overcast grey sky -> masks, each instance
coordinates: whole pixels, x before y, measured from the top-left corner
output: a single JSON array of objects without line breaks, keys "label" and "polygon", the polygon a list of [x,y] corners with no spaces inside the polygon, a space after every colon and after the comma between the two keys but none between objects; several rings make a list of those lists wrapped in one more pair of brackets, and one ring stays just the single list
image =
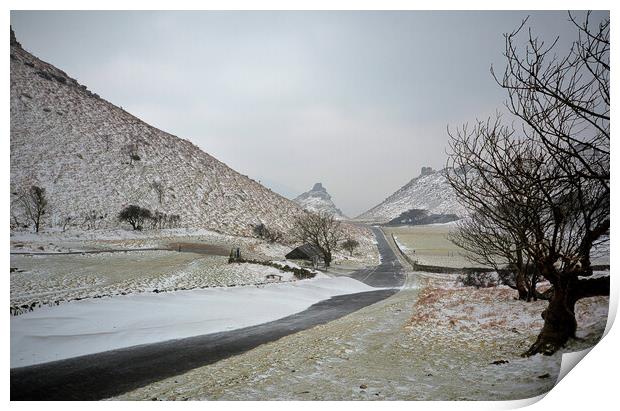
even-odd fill
[{"label": "overcast grey sky", "polygon": [[454,126],[492,113],[503,104],[505,94],[494,82],[488,70],[491,64],[503,69],[503,33],[515,29],[523,18],[530,14],[529,24],[546,39],[559,34],[564,41],[576,38],[566,12],[112,12],[13,12],[10,21],[22,46],[40,58],[55,65],[98,94],[154,126],[191,141],[226,164],[290,198],[310,189],[315,182],[322,182],[344,213],[353,217],[375,205],[419,173],[421,166],[443,167],[446,159],[447,125]]}]

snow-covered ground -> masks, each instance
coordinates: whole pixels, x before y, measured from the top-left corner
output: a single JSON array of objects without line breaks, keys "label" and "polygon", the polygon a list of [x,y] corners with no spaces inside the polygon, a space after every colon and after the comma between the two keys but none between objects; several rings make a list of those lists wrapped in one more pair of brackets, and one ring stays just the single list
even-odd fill
[{"label": "snow-covered ground", "polygon": [[455,285],[454,276],[443,274],[409,273],[405,288],[394,296],[339,319],[258,347],[245,353],[157,382],[122,395],[115,399],[206,400],[480,400],[495,401],[531,398],[549,391],[555,384],[560,368],[563,352],[578,351],[595,344],[602,334],[606,324],[608,297],[584,298],[576,304],[579,340],[571,341],[565,349],[555,355],[521,358],[520,354],[534,341],[542,323],[540,315],[547,302],[542,301],[527,303],[514,299],[515,291],[501,287],[476,290]]},{"label": "snow-covered ground", "polygon": [[409,247],[405,246],[404,244],[400,242],[397,236],[393,236],[394,240],[400,250],[406,253],[406,252],[410,250]]},{"label": "snow-covered ground", "polygon": [[[282,261],[293,246],[267,242],[256,238],[227,235],[203,229],[175,229],[136,231],[116,229],[112,230],[88,230],[48,231],[37,234],[26,232],[15,232],[11,234],[11,252],[50,253],[54,255],[11,255],[10,289],[12,307],[63,303],[70,300],[122,294],[158,291],[168,291],[221,286],[234,286],[265,283],[265,275],[272,274],[281,275],[283,281],[291,280],[291,274],[272,267],[249,264],[228,264],[226,256],[161,250],[157,251],[138,251],[115,253],[62,255],[58,253],[92,250],[163,248],[177,249],[176,243],[189,244],[195,247],[205,246],[224,251],[239,247],[244,258],[265,261]],[[362,228],[351,226],[360,242],[360,246],[351,258],[348,252],[336,252],[333,265],[345,264],[353,269],[378,264],[378,253],[374,238],[365,236]],[[292,262],[284,262],[288,265],[297,265]]]},{"label": "snow-covered ground", "polygon": [[11,319],[11,367],[24,366],[142,344],[151,343],[235,329],[267,322],[301,311],[315,303],[339,295],[371,291],[375,289],[350,278],[329,278],[322,276],[314,279],[282,284],[256,286],[216,288],[155,294],[140,294],[74,301],[54,307],[46,307]]},{"label": "snow-covered ground", "polygon": [[72,300],[105,296],[151,292],[162,292],[200,288],[262,284],[269,281],[266,276],[272,274],[281,276],[282,281],[294,281],[292,273],[266,266],[246,263],[228,264],[226,257],[208,256],[190,253],[180,253],[172,251],[138,251],[140,252],[88,255],[34,256],[12,256],[11,265],[21,269],[11,274],[11,304],[14,308],[35,303],[42,305],[60,304]]},{"label": "snow-covered ground", "polygon": [[171,243],[184,242],[200,243],[230,248],[241,247],[245,257],[258,258],[283,258],[291,247],[276,243],[270,243],[257,238],[229,235],[205,229],[176,228],[178,229],[170,229],[135,231],[130,229],[107,229],[91,230],[71,229],[64,232],[57,230],[46,230],[36,234],[29,231],[12,231],[10,236],[11,244],[11,252],[31,252],[35,253],[66,252],[89,250],[124,249],[165,248]]},{"label": "snow-covered ground", "polygon": [[[243,257],[255,259],[282,259],[296,245],[292,243],[273,243],[253,237],[232,235],[199,228],[178,228],[172,229],[134,231],[130,229],[103,229],[93,230],[71,229],[66,231],[47,229],[37,234],[27,230],[17,231],[12,231],[10,235],[11,252],[55,253],[90,250],[164,248],[175,242],[193,242],[221,246],[229,249],[238,247],[242,249]],[[369,229],[355,225],[343,223],[342,227],[346,236],[356,239],[360,244],[354,253],[354,260],[358,261],[363,265],[371,265],[378,262],[378,251],[376,247],[376,239]],[[339,249],[334,256],[336,263],[345,256],[349,256],[348,252]]]}]

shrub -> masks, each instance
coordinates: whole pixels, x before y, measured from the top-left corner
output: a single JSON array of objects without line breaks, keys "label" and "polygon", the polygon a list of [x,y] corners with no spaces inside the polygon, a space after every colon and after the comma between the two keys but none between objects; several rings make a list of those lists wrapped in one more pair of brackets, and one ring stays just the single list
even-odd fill
[{"label": "shrub", "polygon": [[354,249],[358,247],[360,245],[358,241],[351,238],[347,238],[347,240],[346,240],[341,244],[342,248],[350,252],[350,256],[354,255],[353,254]]},{"label": "shrub", "polygon": [[269,229],[262,223],[253,226],[253,232],[258,238],[266,240],[272,243],[279,241],[283,238],[282,233],[274,229]]},{"label": "shrub", "polygon": [[47,199],[45,189],[35,185],[30,186],[30,187],[23,189],[19,194],[18,200],[22,208],[26,218],[32,223],[37,233],[38,233],[45,217],[46,217],[49,208]]},{"label": "shrub", "polygon": [[102,213],[95,210],[90,210],[82,215],[83,220],[82,227],[83,227],[89,230],[95,230],[101,227],[102,224],[107,217],[107,213]]},{"label": "shrub", "polygon": [[461,283],[462,285],[467,287],[484,288],[494,287],[498,285],[499,281],[497,274],[498,273],[492,272],[469,271],[457,277],[457,282]]},{"label": "shrub", "polygon": [[152,219],[152,214],[150,210],[134,205],[128,205],[118,214],[118,220],[126,222],[132,225],[133,230],[142,230],[144,221],[148,219]]}]

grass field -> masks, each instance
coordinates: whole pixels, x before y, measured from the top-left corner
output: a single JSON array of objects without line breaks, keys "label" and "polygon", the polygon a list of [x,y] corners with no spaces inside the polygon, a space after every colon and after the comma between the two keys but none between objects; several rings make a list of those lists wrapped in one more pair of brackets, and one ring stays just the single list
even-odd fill
[{"label": "grass field", "polygon": [[[463,250],[458,247],[448,240],[449,231],[457,229],[454,224],[443,224],[391,227],[382,227],[383,231],[389,236],[393,234],[401,248],[411,259],[423,265],[430,265],[459,268],[466,267],[480,267],[480,264],[473,263],[467,259],[462,255]],[[604,265],[609,263],[609,241],[595,248],[592,253],[592,263]]]},{"label": "grass field", "polygon": [[138,251],[129,253],[78,255],[27,256],[15,255],[11,256],[11,266],[16,270],[10,274],[11,305],[18,306],[38,302],[44,305],[57,301],[64,302],[79,298],[91,298],[96,296],[171,290],[256,284],[265,282],[265,276],[270,273],[281,275],[288,280],[290,275],[274,268],[251,264],[228,264],[227,257],[170,251]]},{"label": "grass field", "polygon": [[455,226],[452,224],[436,224],[434,225],[404,226],[396,227],[383,227],[384,232],[388,235],[394,235],[401,248],[413,261],[417,260],[418,264],[460,268],[470,266],[477,266],[461,255],[463,251],[447,239],[448,234]]}]

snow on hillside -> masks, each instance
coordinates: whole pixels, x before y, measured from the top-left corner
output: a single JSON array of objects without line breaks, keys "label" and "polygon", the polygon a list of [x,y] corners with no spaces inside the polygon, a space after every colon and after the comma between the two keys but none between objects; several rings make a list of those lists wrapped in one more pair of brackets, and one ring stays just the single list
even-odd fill
[{"label": "snow on hillside", "polygon": [[316,183],[311,190],[300,195],[293,200],[294,201],[306,210],[313,212],[326,212],[332,214],[339,219],[343,219],[347,218],[335,205],[326,189],[322,185],[321,183]]},{"label": "snow on hillside", "polygon": [[378,222],[386,222],[397,217],[404,212],[413,209],[423,209],[427,210],[432,214],[455,214],[462,217],[466,215],[466,211],[459,203],[453,190],[446,179],[446,170],[433,171],[432,169],[424,167],[421,175],[413,179],[381,203],[357,217],[358,220]]},{"label": "snow on hillside", "polygon": [[49,200],[50,212],[44,227],[58,224],[68,216],[75,222],[83,225],[85,216],[92,211],[98,217],[97,228],[112,228],[118,225],[116,215],[125,205],[134,204],[181,217],[180,225],[184,227],[206,228],[230,234],[249,235],[254,224],[262,222],[269,227],[284,231],[289,229],[295,216],[301,213],[300,207],[249,178],[236,172],[188,141],[154,128],[88,90],[62,71],[40,60],[22,49],[11,32],[10,77],[11,124],[10,137],[11,161],[11,223],[13,227],[25,222],[16,201],[19,190],[35,185],[43,187]]}]

